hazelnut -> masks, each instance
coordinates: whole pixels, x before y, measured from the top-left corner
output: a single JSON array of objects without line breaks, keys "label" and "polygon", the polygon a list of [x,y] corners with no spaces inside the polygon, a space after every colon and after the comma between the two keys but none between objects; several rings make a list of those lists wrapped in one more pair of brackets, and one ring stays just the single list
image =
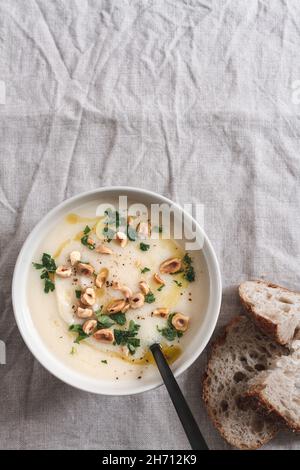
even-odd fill
[{"label": "hazelnut", "polygon": [[172,274],[178,272],[181,268],[182,264],[181,259],[177,258],[170,258],[163,262],[160,266],[160,271],[161,273]]},{"label": "hazelnut", "polygon": [[72,272],[71,268],[67,266],[62,265],[58,267],[57,266],[56,273],[57,275],[62,278],[67,278],[71,276]]},{"label": "hazelnut", "polygon": [[141,292],[134,294],[130,300],[130,307],[134,309],[136,309],[142,307],[144,304],[144,296]]},{"label": "hazelnut", "polygon": [[101,330],[97,330],[93,335],[94,338],[99,341],[107,343],[113,343],[114,341],[114,335],[112,331],[108,329],[99,329]]},{"label": "hazelnut", "polygon": [[96,277],[95,281],[95,285],[99,288],[101,288],[107,279],[108,275],[109,272],[107,268],[102,268]]},{"label": "hazelnut", "polygon": [[160,277],[158,273],[155,273],[153,276],[154,281],[158,284],[163,285],[165,285],[165,281]]},{"label": "hazelnut", "polygon": [[173,317],[171,321],[172,324],[176,330],[181,331],[183,332],[187,330],[189,322],[189,317],[184,315],[180,313],[176,313]]},{"label": "hazelnut", "polygon": [[93,316],[93,310],[88,308],[86,308],[78,307],[77,311],[77,315],[78,317],[83,319],[85,318],[89,318]]},{"label": "hazelnut", "polygon": [[80,261],[77,265],[78,272],[81,274],[88,276],[93,275],[94,271],[94,267],[87,263],[80,263]]},{"label": "hazelnut", "polygon": [[72,251],[70,254],[70,261],[72,266],[73,266],[79,262],[81,258],[81,253],[78,251]]},{"label": "hazelnut", "polygon": [[126,313],[129,309],[130,308],[130,304],[128,303],[127,302],[121,311],[122,313]]},{"label": "hazelnut", "polygon": [[118,241],[121,247],[125,247],[127,243],[128,239],[126,234],[123,232],[117,232],[116,234],[116,238]]},{"label": "hazelnut", "polygon": [[149,238],[151,231],[151,227],[149,222],[139,222],[137,226],[136,230],[140,238]]},{"label": "hazelnut", "polygon": [[113,249],[112,251],[108,246],[101,244],[103,245],[99,245],[96,249],[97,254],[98,253],[105,254],[111,254],[113,253]]},{"label": "hazelnut", "polygon": [[140,281],[139,284],[141,290],[143,294],[147,295],[150,291],[150,288],[146,281]]},{"label": "hazelnut", "polygon": [[82,328],[85,334],[89,335],[93,332],[97,325],[97,320],[91,319],[92,320],[88,320],[83,324]]},{"label": "hazelnut", "polygon": [[121,311],[125,307],[126,301],[123,299],[114,299],[107,305],[106,309],[109,314],[117,313]]},{"label": "hazelnut", "polygon": [[94,289],[90,287],[89,287],[85,289],[85,290],[81,295],[80,299],[83,305],[91,306],[94,305],[96,299],[96,295]]},{"label": "hazelnut", "polygon": [[157,308],[159,309],[155,309],[152,313],[152,315],[158,317],[163,318],[167,318],[169,314],[169,309],[167,308]]}]

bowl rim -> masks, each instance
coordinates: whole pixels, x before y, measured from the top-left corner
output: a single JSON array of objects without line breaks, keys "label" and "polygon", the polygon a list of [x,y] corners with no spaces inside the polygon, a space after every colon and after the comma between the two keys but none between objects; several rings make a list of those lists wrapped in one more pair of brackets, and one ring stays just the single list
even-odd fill
[{"label": "bowl rim", "polygon": [[[103,392],[95,387],[96,381],[86,377],[68,366],[63,364],[58,358],[51,353],[37,332],[35,342],[31,342],[25,327],[22,317],[27,315],[23,311],[21,297],[19,292],[19,279],[22,275],[21,270],[24,256],[28,247],[48,220],[54,217],[67,206],[76,203],[80,204],[80,200],[93,195],[96,197],[104,193],[137,193],[141,196],[153,197],[159,199],[161,203],[166,203],[172,205],[192,221],[204,240],[203,248],[203,252],[207,266],[210,282],[210,290],[209,301],[211,301],[211,293],[213,288],[213,302],[211,309],[213,314],[210,319],[205,335],[200,345],[174,372],[175,377],[178,377],[191,366],[204,350],[208,343],[214,331],[219,316],[222,296],[222,285],[220,268],[215,251],[209,239],[204,230],[196,220],[178,204],[166,197],[153,191],[130,186],[105,186],[76,194],[76,195],[66,199],[47,212],[35,226],[25,240],[17,258],[13,274],[12,287],[12,302],[15,319],[20,333],[27,347],[33,355],[47,371],[64,382],[80,390],[86,391],[91,393],[116,396],[127,395],[133,395],[157,388],[163,384],[162,378],[149,384],[138,384],[133,388],[130,382],[130,390],[116,389],[107,389]],[[44,347],[44,352],[48,352],[47,357],[42,357],[38,354],[40,345]],[[69,376],[65,376],[66,369],[69,371]],[[52,359],[53,363],[49,364],[48,359]],[[118,194],[113,195],[115,198]]]}]

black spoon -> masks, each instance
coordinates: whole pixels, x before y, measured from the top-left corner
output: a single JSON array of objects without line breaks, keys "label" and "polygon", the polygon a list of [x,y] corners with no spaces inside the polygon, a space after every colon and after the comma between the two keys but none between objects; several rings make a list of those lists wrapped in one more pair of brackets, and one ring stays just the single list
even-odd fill
[{"label": "black spoon", "polygon": [[185,432],[188,439],[193,450],[209,450],[197,424],[185,399],[174,376],[162,351],[159,343],[155,343],[150,346],[150,348],[158,368],[169,394]]}]

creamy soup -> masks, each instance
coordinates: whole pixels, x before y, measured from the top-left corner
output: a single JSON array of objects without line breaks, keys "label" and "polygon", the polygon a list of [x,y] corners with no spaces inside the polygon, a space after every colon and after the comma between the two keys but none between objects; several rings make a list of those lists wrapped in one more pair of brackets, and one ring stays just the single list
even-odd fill
[{"label": "creamy soup", "polygon": [[[159,342],[169,363],[176,361],[184,351],[194,327],[198,329],[208,301],[209,280],[203,255],[201,250],[186,253],[183,240],[163,239],[164,227],[160,225],[151,228],[144,213],[125,218],[111,210],[95,218],[98,201],[80,206],[66,215],[49,229],[48,235],[41,243],[33,261],[28,280],[28,301],[33,321],[44,342],[54,355],[70,367],[85,375],[108,380],[142,380],[157,373],[149,347],[153,342]],[[158,239],[150,238],[155,231]]]}]

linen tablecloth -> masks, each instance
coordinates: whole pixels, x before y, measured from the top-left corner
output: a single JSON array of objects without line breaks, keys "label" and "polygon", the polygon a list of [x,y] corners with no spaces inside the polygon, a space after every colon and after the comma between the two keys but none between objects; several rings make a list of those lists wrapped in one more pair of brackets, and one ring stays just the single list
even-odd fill
[{"label": "linen tablecloth", "polygon": [[[85,393],[66,385],[48,373],[30,353],[20,336],[13,315],[11,297],[11,280],[16,257],[27,234],[48,211],[66,198],[89,189],[111,185],[132,185],[157,191],[181,203],[202,203],[205,208],[204,227],[216,250],[221,266],[223,282],[223,302],[217,330],[241,310],[237,297],[236,285],[243,279],[259,276],[299,289],[300,210],[299,159],[300,117],[300,3],[296,0],[242,0],[91,1],[1,0],[0,5],[0,235],[0,283],[1,297],[0,338],[7,346],[7,365],[0,365],[0,448],[29,449],[186,449],[188,444],[164,387],[137,396],[117,398]],[[214,449],[229,448],[214,430],[201,403],[201,379],[207,357],[207,351],[180,377],[179,382],[210,447]],[[300,448],[300,439],[287,433],[282,433],[265,448]]]}]

